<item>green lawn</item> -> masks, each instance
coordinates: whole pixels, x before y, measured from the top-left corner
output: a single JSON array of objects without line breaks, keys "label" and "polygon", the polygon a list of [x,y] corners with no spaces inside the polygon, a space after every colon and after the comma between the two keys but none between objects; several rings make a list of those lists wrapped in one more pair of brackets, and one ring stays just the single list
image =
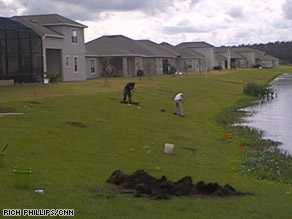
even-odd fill
[{"label": "green lawn", "polygon": [[[69,208],[75,210],[75,218],[289,218],[292,214],[291,202],[292,196],[291,186],[263,180],[256,180],[240,174],[238,169],[245,156],[244,150],[248,150],[249,145],[239,150],[239,145],[244,143],[249,136],[242,135],[233,128],[217,122],[228,117],[227,109],[252,100],[250,97],[243,95],[243,84],[252,81],[263,85],[280,73],[292,72],[292,67],[279,67],[272,69],[251,69],[204,73],[173,77],[169,76],[152,77],[151,82],[146,76],[141,83],[138,78],[124,79],[109,79],[110,87],[105,87],[102,79],[79,82],[52,84],[47,85],[37,84],[16,85],[11,87],[0,87],[0,112],[25,112],[21,115],[0,118],[0,147],[9,144],[5,158],[6,166],[0,169],[0,210],[8,208],[33,209]],[[143,198],[135,198],[130,195],[117,193],[116,188],[105,183],[110,174],[117,169],[129,174],[142,168],[156,177],[164,175],[170,180],[175,181],[187,175],[192,177],[194,181],[217,182],[223,185],[229,183],[239,191],[255,193],[255,196],[220,198],[208,198],[175,197],[170,200],[156,201]],[[13,167],[32,167],[31,188],[23,190],[14,188]],[[132,100],[140,102],[140,109],[135,105],[120,104],[123,87],[129,81],[136,81],[136,91]],[[173,96],[182,91],[187,97],[184,107],[185,118],[173,116],[174,108]],[[174,155],[163,154],[164,142],[175,144]],[[35,194],[33,189],[45,189],[45,195]],[[84,127],[71,126],[69,122],[83,123]],[[185,150],[192,147],[195,151]],[[25,106],[32,110],[27,112]],[[167,112],[159,112],[162,108]],[[224,134],[228,134],[228,138],[224,138]],[[236,136],[230,136],[234,131]]]}]

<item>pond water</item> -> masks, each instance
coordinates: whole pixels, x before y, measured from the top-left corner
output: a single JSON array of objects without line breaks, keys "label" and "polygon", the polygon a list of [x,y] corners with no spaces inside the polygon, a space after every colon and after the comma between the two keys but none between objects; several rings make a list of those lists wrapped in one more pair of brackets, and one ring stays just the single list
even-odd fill
[{"label": "pond water", "polygon": [[263,131],[263,138],[282,143],[278,148],[285,150],[292,155],[292,74],[284,74],[279,76],[271,82],[271,86],[274,90],[276,94],[274,98],[268,100],[260,101],[257,105],[243,109],[243,111],[247,112],[247,116],[243,118],[243,122],[239,125],[246,126]]}]

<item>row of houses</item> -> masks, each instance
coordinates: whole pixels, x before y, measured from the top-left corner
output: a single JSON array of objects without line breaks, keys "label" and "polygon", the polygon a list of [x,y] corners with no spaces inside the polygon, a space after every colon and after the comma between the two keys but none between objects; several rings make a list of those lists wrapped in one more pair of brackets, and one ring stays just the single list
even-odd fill
[{"label": "row of houses", "polygon": [[43,79],[43,73],[47,72],[52,73],[60,73],[63,81],[81,81],[93,78],[104,77],[105,60],[115,67],[110,76],[127,77],[132,77],[137,76],[138,70],[143,70],[144,74],[160,75],[172,73],[174,69],[178,71],[199,72],[211,70],[215,68],[225,69],[236,68],[250,68],[256,65],[264,67],[271,67],[278,66],[279,59],[268,55],[263,52],[244,47],[215,47],[205,42],[184,42],[174,46],[166,42],[158,44],[149,40],[134,40],[122,35],[103,36],[84,44],[84,30],[87,26],[57,14],[50,14],[46,15],[16,16],[9,18],[0,18],[0,80],[7,79],[12,79],[19,82],[41,82]]}]

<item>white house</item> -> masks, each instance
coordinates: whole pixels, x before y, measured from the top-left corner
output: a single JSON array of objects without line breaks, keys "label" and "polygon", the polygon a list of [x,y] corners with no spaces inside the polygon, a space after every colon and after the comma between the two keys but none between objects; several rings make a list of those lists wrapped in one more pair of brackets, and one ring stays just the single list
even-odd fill
[{"label": "white house", "polygon": [[215,61],[214,46],[209,44],[205,42],[185,42],[177,45],[177,47],[182,48],[187,48],[192,50],[204,56],[204,57],[202,61],[202,71],[211,70],[215,67]]}]

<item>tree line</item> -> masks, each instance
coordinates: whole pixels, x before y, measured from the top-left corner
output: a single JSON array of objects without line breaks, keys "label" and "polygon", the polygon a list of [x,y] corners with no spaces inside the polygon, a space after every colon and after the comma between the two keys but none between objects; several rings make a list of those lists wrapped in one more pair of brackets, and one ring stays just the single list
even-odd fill
[{"label": "tree line", "polygon": [[278,41],[276,42],[270,42],[266,44],[260,43],[261,44],[257,44],[239,45],[242,46],[249,47],[253,49],[257,49],[264,52],[269,55],[273,56],[280,59],[280,64],[292,64],[292,41],[281,41],[283,42]]}]

